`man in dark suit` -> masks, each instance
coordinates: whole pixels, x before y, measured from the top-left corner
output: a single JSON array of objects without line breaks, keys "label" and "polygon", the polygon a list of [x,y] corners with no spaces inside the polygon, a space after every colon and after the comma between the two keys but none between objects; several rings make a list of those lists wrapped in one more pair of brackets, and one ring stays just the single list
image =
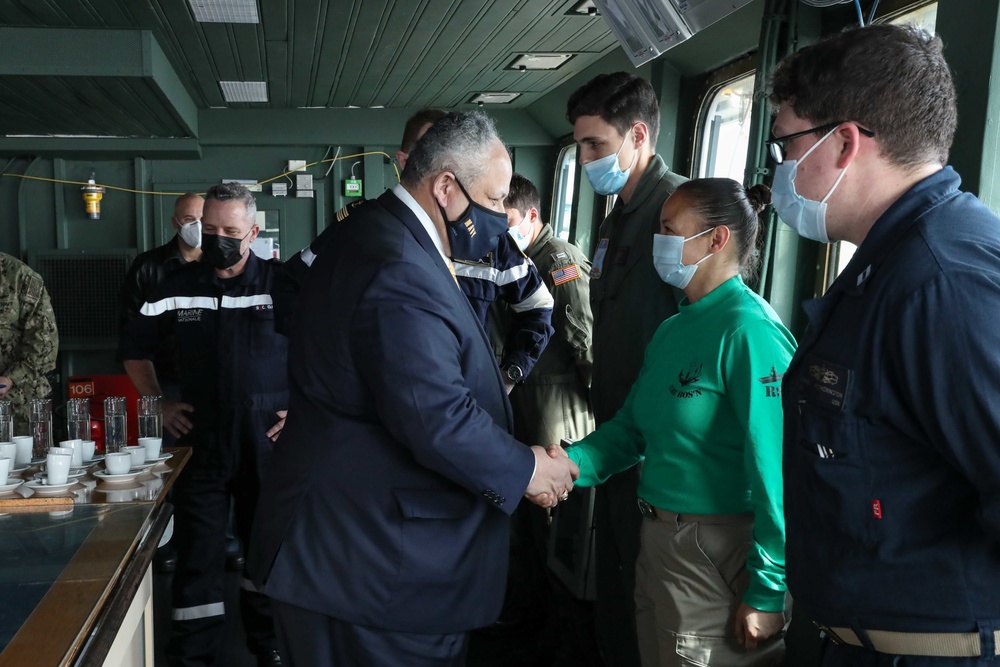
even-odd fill
[{"label": "man in dark suit", "polygon": [[351,208],[345,220],[323,233],[332,235],[310,270],[298,302],[291,341],[289,417],[261,495],[248,566],[255,586],[273,599],[283,654],[293,666],[462,665],[468,630],[491,623],[499,613],[504,594],[508,549],[508,517],[524,494],[552,503],[566,496],[578,471],[565,459],[519,443],[511,435],[511,410],[487,337],[455,279],[451,260],[482,258],[507,230],[503,206],[511,175],[511,162],[488,116],[477,112],[451,114],[429,129],[411,154],[399,185],[377,199]]}]

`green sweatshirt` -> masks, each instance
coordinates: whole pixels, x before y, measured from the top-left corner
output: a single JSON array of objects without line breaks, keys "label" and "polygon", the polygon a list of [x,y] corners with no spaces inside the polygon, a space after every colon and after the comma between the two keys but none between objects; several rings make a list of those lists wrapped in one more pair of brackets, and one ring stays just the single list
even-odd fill
[{"label": "green sweatshirt", "polygon": [[663,322],[647,347],[643,367],[620,412],[567,451],[581,469],[580,486],[592,486],[644,459],[639,495],[654,506],[678,513],[712,514],[755,513],[754,540],[747,563],[751,581],[743,599],[748,605],[763,611],[781,611],[784,606],[784,526],[782,496],[782,416],[779,382],[792,357],[795,341],[771,307],[737,277],[732,278],[695,303],[681,300],[678,313]]}]

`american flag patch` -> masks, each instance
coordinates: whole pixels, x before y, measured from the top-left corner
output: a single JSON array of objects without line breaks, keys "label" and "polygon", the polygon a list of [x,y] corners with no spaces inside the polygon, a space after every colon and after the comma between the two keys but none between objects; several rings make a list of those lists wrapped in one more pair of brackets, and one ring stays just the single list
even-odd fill
[{"label": "american flag patch", "polygon": [[555,285],[559,285],[579,278],[580,277],[578,265],[572,264],[558,269],[551,272],[551,276]]}]

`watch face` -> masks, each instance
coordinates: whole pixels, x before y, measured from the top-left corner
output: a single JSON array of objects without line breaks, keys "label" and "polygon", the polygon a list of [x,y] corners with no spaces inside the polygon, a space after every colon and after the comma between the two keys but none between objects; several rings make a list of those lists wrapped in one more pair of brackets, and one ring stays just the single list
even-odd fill
[{"label": "watch face", "polygon": [[516,383],[520,381],[523,377],[523,371],[519,366],[515,365],[509,365],[506,371],[506,375],[509,380]]}]

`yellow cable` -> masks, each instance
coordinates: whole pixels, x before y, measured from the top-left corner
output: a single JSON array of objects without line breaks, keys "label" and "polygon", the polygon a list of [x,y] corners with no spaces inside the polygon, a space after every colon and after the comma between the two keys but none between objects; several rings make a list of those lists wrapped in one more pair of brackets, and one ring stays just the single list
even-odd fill
[{"label": "yellow cable", "polygon": [[[389,159],[399,181],[400,173],[395,163],[388,154],[380,151],[375,151],[343,156],[321,160],[305,165],[305,169],[323,163],[370,155],[382,155]],[[10,173],[2,173],[0,176],[5,176],[56,183],[86,186],[90,183]],[[157,192],[137,190],[95,183],[96,185],[109,190],[114,190],[137,194],[143,194],[167,196],[181,196],[188,193],[182,192]],[[256,182],[259,186],[288,176],[302,170],[300,169],[283,173],[271,178]]]}]

